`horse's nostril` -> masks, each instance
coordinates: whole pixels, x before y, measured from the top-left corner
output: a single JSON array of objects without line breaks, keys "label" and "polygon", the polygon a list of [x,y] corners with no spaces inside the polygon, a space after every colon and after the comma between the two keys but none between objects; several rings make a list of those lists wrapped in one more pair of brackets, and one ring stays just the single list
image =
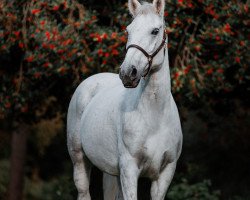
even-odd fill
[{"label": "horse's nostril", "polygon": [[136,77],[137,73],[137,69],[134,67],[136,66],[132,66],[131,76],[134,77]]}]

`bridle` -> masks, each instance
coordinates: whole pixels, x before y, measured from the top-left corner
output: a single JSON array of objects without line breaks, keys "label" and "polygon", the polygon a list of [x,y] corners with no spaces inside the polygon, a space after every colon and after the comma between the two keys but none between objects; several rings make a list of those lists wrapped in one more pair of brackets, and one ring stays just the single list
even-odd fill
[{"label": "bridle", "polygon": [[[164,46],[166,42],[166,33],[164,30],[163,39],[160,45],[152,55],[151,53],[151,55],[146,52],[143,48],[135,44],[132,44],[127,47],[126,51],[128,51],[129,48],[137,48],[139,50],[147,57],[148,61],[148,67],[146,73],[141,77],[146,77],[150,71],[151,69],[153,59],[160,51]],[[165,48],[164,50],[164,57],[165,55]]]}]

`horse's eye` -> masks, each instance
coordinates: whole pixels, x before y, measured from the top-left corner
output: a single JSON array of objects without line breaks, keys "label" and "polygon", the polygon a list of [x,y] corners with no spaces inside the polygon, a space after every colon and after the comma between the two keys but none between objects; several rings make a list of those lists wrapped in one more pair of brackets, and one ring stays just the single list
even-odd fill
[{"label": "horse's eye", "polygon": [[153,29],[154,30],[150,33],[153,35],[157,35],[159,32],[159,28],[157,28]]}]

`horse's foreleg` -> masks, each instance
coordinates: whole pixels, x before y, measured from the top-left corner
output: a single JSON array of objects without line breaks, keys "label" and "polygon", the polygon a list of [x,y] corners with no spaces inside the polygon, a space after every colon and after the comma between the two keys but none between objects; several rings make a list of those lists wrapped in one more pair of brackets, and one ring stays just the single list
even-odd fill
[{"label": "horse's foreleg", "polygon": [[130,159],[121,159],[120,162],[120,182],[122,187],[122,191],[124,199],[125,200],[137,200],[137,189],[139,172],[137,164],[132,160]]},{"label": "horse's foreleg", "polygon": [[152,182],[151,191],[151,199],[154,200],[164,200],[166,193],[174,175],[175,170],[176,166],[176,162],[174,162],[169,164],[168,164],[164,170],[161,173],[158,179]]},{"label": "horse's foreleg", "polygon": [[73,163],[74,173],[74,180],[76,187],[78,191],[78,196],[77,200],[91,200],[90,193],[89,194],[90,175],[91,169],[91,165],[87,159],[88,158],[84,157],[82,150],[76,151],[72,150],[74,151],[70,151],[70,155]]}]

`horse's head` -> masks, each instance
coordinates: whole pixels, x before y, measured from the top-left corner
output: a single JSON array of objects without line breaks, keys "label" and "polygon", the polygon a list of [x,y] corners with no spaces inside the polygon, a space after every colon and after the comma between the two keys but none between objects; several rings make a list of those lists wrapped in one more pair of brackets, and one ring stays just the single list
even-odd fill
[{"label": "horse's head", "polygon": [[128,5],[130,12],[134,18],[131,24],[127,26],[128,40],[126,47],[127,51],[124,61],[121,66],[120,71],[120,77],[125,87],[130,88],[135,88],[140,81],[141,77],[146,76],[151,68],[156,68],[163,63],[164,59],[164,48],[162,48],[164,44],[164,12],[165,0],[153,0],[152,4],[147,3],[141,4],[136,0],[129,0]]}]

